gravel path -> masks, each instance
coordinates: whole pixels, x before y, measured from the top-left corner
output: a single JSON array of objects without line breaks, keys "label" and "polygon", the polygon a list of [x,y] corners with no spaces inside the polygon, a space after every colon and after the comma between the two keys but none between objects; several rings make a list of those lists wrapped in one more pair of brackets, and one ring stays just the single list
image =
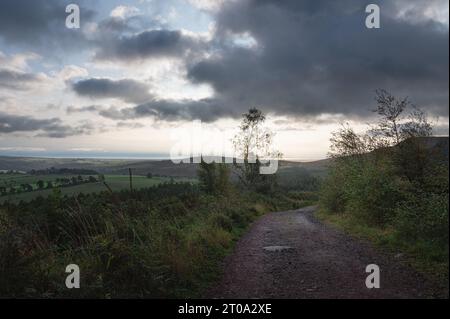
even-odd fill
[{"label": "gravel path", "polygon": [[[373,249],[369,244],[358,241],[341,232],[319,222],[313,215],[315,207],[309,207],[294,211],[272,213],[264,216],[253,224],[249,231],[237,244],[233,253],[225,260],[223,277],[219,284],[208,292],[209,298],[425,298],[434,297],[432,287],[424,278],[407,266],[403,266],[399,259]],[[377,264],[381,271],[381,289],[368,289],[364,283],[368,274],[364,271],[369,264]]]}]

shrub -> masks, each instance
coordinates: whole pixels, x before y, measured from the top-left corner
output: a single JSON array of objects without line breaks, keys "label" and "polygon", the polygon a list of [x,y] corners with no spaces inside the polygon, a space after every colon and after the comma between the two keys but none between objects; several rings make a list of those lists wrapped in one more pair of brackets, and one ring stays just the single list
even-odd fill
[{"label": "shrub", "polygon": [[399,203],[396,209],[396,213],[395,224],[399,231],[399,235],[408,240],[418,240],[427,241],[434,245],[442,247],[448,253],[449,231],[449,197],[448,193],[444,194],[431,194],[418,191],[417,192],[408,194],[407,200]]},{"label": "shrub", "polygon": [[199,166],[198,175],[199,181],[202,189],[209,194],[220,195],[227,195],[230,189],[229,177],[230,173],[229,167],[225,164],[222,163],[218,164],[214,162],[210,163],[206,163],[203,158]]},{"label": "shrub", "polygon": [[356,173],[349,176],[345,184],[345,191],[347,200],[346,209],[355,215],[359,215],[370,225],[374,225],[383,226],[387,225],[394,216],[394,212],[396,204],[401,198],[399,190],[399,183],[396,177],[392,174],[393,168],[389,162],[380,161],[376,163],[368,161],[362,164]]},{"label": "shrub", "polygon": [[327,176],[322,184],[321,189],[319,195],[319,204],[323,207],[328,211],[332,213],[341,213],[345,211],[346,205],[346,197],[345,190],[343,186],[345,177],[344,172],[335,166],[331,168]]}]

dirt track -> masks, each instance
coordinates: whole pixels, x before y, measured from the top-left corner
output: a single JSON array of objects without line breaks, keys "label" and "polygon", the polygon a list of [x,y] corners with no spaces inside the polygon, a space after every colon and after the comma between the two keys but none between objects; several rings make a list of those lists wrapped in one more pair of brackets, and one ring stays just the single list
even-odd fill
[{"label": "dirt track", "polygon": [[[359,242],[343,233],[319,222],[313,215],[314,206],[294,211],[273,213],[264,216],[252,225],[248,233],[237,243],[234,253],[225,260],[223,277],[220,283],[210,290],[207,297],[216,298],[426,298],[435,297],[432,287],[423,277],[396,258],[376,250],[366,243]],[[365,270],[368,264],[377,264],[381,269],[381,289],[368,289],[364,283],[368,274]]]}]

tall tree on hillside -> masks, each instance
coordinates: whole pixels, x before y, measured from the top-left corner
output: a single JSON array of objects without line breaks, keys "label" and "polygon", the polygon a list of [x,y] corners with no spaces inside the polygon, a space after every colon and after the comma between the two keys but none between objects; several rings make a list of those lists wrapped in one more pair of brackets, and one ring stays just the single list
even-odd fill
[{"label": "tall tree on hillside", "polygon": [[260,175],[261,159],[281,159],[282,155],[280,152],[273,149],[273,141],[274,133],[264,125],[266,117],[261,111],[256,108],[251,108],[248,112],[243,114],[240,129],[233,139],[233,144],[236,152],[236,156],[244,162],[235,165],[240,182],[247,188],[271,188],[275,181],[275,175]]},{"label": "tall tree on hillside", "polygon": [[378,143],[384,146],[393,146],[398,144],[407,139],[421,137],[427,137],[432,135],[432,126],[428,119],[426,113],[410,102],[407,97],[401,98],[397,98],[387,91],[383,89],[376,90],[376,99],[377,107],[373,110],[379,117],[376,126],[372,129],[370,133],[377,138]]}]

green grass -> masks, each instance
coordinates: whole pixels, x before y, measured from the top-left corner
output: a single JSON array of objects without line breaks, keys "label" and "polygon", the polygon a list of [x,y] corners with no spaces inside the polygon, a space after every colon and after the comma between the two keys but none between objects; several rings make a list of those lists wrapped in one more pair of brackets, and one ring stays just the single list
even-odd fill
[{"label": "green grass", "polygon": [[[0,176],[0,185],[10,184],[12,183],[17,186],[23,183],[27,183],[33,185],[39,180],[47,182],[56,180],[58,178],[69,178],[74,176],[72,175],[49,175],[37,176],[21,174],[14,175],[8,175]],[[86,194],[99,192],[107,190],[103,183],[97,182],[99,183],[89,183],[66,187],[60,187],[62,195],[76,195],[82,193]],[[53,189],[45,189],[31,192],[26,192],[18,194],[4,196],[0,197],[0,203],[7,201],[18,202],[22,200],[25,201],[29,201],[40,196],[47,197],[53,193]],[[171,178],[167,177],[158,177],[148,178],[144,176],[133,176],[133,188],[138,189],[150,187],[163,183],[171,182]],[[130,188],[129,181],[129,177],[124,175],[105,175],[105,181],[113,191],[125,190]],[[174,182],[195,182],[195,179],[183,178],[174,178]]]},{"label": "green grass", "polygon": [[442,256],[442,252],[437,249],[428,243],[421,241],[414,241],[402,239],[394,228],[390,227],[383,228],[374,226],[370,226],[363,220],[353,215],[347,213],[337,214],[332,214],[321,208],[315,215],[319,220],[336,227],[353,236],[360,239],[367,240],[380,248],[384,249],[393,254],[400,253],[405,254],[405,261],[419,271],[438,282],[443,288],[448,290],[449,269],[448,256]]}]

